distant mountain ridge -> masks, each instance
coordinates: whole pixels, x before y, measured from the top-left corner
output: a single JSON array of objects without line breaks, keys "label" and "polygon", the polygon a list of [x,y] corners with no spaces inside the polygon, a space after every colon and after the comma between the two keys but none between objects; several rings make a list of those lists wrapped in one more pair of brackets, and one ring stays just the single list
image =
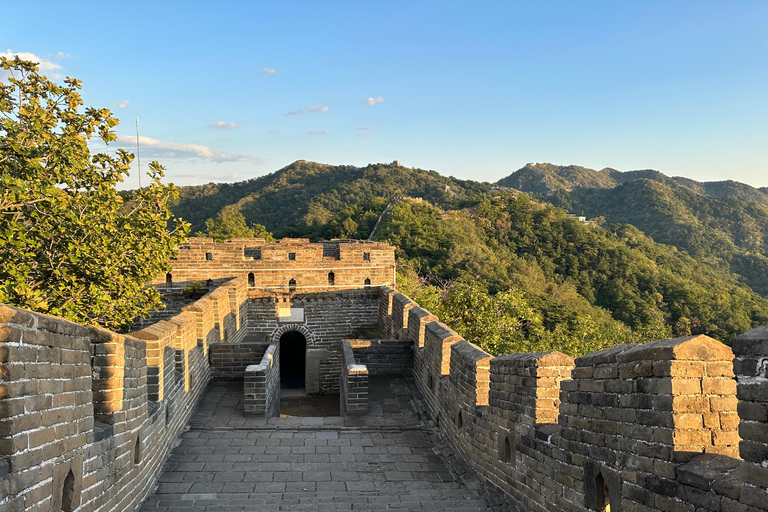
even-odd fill
[{"label": "distant mountain ridge", "polygon": [[423,198],[443,207],[452,204],[467,196],[474,196],[491,191],[491,184],[442,176],[436,172],[402,166],[398,164],[373,164],[363,167],[324,164],[299,160],[273,173],[243,182],[180,187],[180,196],[172,206],[173,212],[192,224],[192,231],[203,229],[205,220],[215,217],[222,209],[230,209],[240,213],[250,222],[263,224],[272,232],[292,222],[324,223],[343,208],[373,197],[413,196]]},{"label": "distant mountain ridge", "polygon": [[669,177],[655,170],[620,171],[608,168],[599,171],[575,165],[529,164],[494,185],[442,176],[436,172],[390,164],[373,164],[363,167],[323,164],[300,160],[268,175],[237,183],[180,187],[180,198],[172,205],[173,212],[191,223],[193,231],[202,230],[206,220],[225,210],[241,213],[249,223],[262,224],[280,236],[313,236],[313,225],[328,227],[323,235],[369,237],[368,220],[359,225],[360,218],[340,230],[332,225],[342,212],[363,208],[362,203],[374,201],[366,206],[372,225],[390,199],[396,196],[420,197],[446,210],[474,207],[478,197],[488,194],[525,192],[536,199],[591,218],[603,217],[608,224],[632,224],[659,242],[677,247],[703,262],[735,274],[759,294],[768,295],[768,188],[758,189],[735,181],[702,182],[680,177]]},{"label": "distant mountain ridge", "polygon": [[671,188],[711,197],[731,196],[753,201],[768,207],[768,187],[756,188],[746,184],[730,180],[710,182],[700,182],[686,177],[670,177],[658,171],[649,169],[644,170],[620,171],[610,168],[605,168],[599,171],[575,165],[560,166],[548,163],[530,163],[510,175],[497,181],[496,184],[511,187],[524,192],[539,194],[553,193],[557,190],[567,190],[575,188],[614,188],[622,184],[641,179],[647,179],[661,183]]},{"label": "distant mountain ridge", "polygon": [[510,186],[569,211],[583,214],[590,218],[603,217],[609,223],[632,224],[659,242],[675,246],[702,261],[739,275],[744,282],[762,295],[768,295],[768,196],[764,191],[735,181],[702,182],[680,177],[669,177],[657,171],[647,170],[622,172],[614,169],[593,170],[577,166],[559,166],[551,164],[529,164],[497,183]]}]

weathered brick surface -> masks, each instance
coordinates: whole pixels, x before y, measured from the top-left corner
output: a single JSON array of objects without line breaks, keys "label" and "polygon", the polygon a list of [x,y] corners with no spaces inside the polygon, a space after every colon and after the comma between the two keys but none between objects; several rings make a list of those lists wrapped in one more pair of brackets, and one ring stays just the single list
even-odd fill
[{"label": "weathered brick surface", "polygon": [[[74,503],[84,510],[109,512],[133,510],[152,491],[165,461],[211,376],[205,347],[212,341],[220,342],[220,325],[230,325],[233,339],[244,339],[248,322],[239,319],[248,308],[244,284],[232,281],[181,313],[126,336],[95,327],[83,327],[64,320],[0,305],[0,358],[2,379],[0,392],[0,510],[62,510],[62,503]],[[232,298],[243,300],[243,304],[233,304]]]},{"label": "weathered brick surface", "polygon": [[388,286],[381,286],[379,293],[379,309],[378,324],[380,329],[386,337],[393,337],[393,327],[392,316],[393,298],[397,293],[394,289]]},{"label": "weathered brick surface", "polygon": [[252,414],[260,416],[275,417],[280,415],[280,349],[279,344],[272,344],[267,347],[259,365],[249,365],[244,372],[243,386],[244,390],[244,410],[246,414]]},{"label": "weathered brick surface", "polygon": [[408,340],[397,340],[381,339],[365,340],[354,339],[348,340],[354,352],[354,356],[357,363],[365,365],[370,375],[411,376],[413,372],[413,360],[412,343]]},{"label": "weathered brick surface", "polygon": [[340,389],[340,411],[346,415],[365,415],[368,411],[368,378],[369,374],[368,369],[365,364],[360,364],[356,360],[352,345],[349,340],[343,340],[342,345],[343,365],[342,367]]},{"label": "weathered brick surface", "polygon": [[738,415],[740,422],[732,415],[726,417],[720,416],[721,424],[725,419],[731,425],[737,424],[741,440],[739,448],[741,458],[745,461],[741,476],[743,483],[737,496],[730,496],[742,504],[755,507],[768,507],[768,326],[764,326],[735,337],[731,344],[735,355],[734,368],[737,378]]},{"label": "weathered brick surface", "polygon": [[[409,308],[409,322],[403,327],[397,305],[413,303],[387,289],[380,296],[380,330],[400,331],[414,343],[414,379],[424,397],[429,414],[458,455],[471,470],[524,511],[569,511],[604,510],[608,502],[612,511],[768,511],[768,447],[768,398],[762,386],[768,379],[768,328],[752,331],[734,340],[734,350],[704,335],[605,349],[574,360],[562,353],[514,354],[494,358],[466,341],[413,304]],[[427,317],[422,333],[420,321]]]},{"label": "weathered brick surface", "polygon": [[[306,380],[308,393],[339,394],[339,378],[342,366],[341,340],[355,338],[360,329],[373,329],[377,327],[379,311],[379,289],[360,289],[317,293],[277,294],[272,296],[251,298],[249,302],[247,343],[260,344],[262,353],[269,343],[278,343],[282,334],[289,330],[299,330],[307,341],[307,369]],[[281,315],[293,311],[300,311],[300,318],[292,320]],[[256,363],[257,358],[242,362],[241,367]],[[220,363],[217,354],[212,353],[213,365]],[[233,349],[233,357],[237,355],[237,349]]]},{"label": "weathered brick surface", "polygon": [[393,295],[392,302],[392,337],[396,339],[401,339],[407,335],[408,323],[409,316],[408,313],[410,309],[417,305],[416,303],[406,296],[400,293]]},{"label": "weathered brick surface", "polygon": [[394,286],[395,278],[394,248],[386,243],[352,240],[343,240],[315,243],[310,243],[308,239],[283,239],[273,243],[267,243],[262,239],[235,239],[218,243],[209,238],[189,238],[179,251],[177,259],[170,262],[172,269],[170,276],[161,275],[152,283],[161,286],[166,286],[168,276],[175,287],[189,282],[226,279],[235,276],[246,279],[250,290],[265,292],[289,292],[289,281],[294,279],[296,291],[312,292],[365,287]]}]

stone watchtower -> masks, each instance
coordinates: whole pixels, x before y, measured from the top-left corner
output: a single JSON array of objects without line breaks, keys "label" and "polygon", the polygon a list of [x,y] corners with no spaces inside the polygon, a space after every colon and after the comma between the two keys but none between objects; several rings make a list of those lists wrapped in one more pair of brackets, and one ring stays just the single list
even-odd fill
[{"label": "stone watchtower", "polygon": [[180,287],[195,281],[216,284],[237,277],[245,278],[247,285],[247,334],[242,340],[231,340],[227,332],[222,333],[223,342],[211,346],[210,357],[214,377],[241,379],[247,366],[260,359],[270,344],[281,345],[281,376],[308,393],[339,394],[338,376],[342,361],[341,339],[356,337],[360,330],[375,330],[378,322],[378,289],[383,286],[395,286],[395,263],[394,248],[386,243],[354,240],[336,240],[312,243],[307,239],[284,239],[269,244],[263,239],[235,239],[217,243],[209,238],[190,238],[179,249],[177,259],[170,261],[172,271],[158,278],[152,283],[161,288]]}]

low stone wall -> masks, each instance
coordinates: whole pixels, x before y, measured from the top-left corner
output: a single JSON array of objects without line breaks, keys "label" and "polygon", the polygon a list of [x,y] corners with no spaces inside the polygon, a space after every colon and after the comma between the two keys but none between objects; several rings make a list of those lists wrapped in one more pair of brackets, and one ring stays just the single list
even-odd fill
[{"label": "low stone wall", "polygon": [[259,416],[276,417],[280,415],[280,353],[279,344],[271,344],[266,350],[259,365],[249,365],[244,372],[244,413],[253,414]]},{"label": "low stone wall", "polygon": [[355,359],[355,355],[351,343],[345,339],[342,343],[343,364],[341,376],[340,391],[340,409],[343,415],[365,415],[368,411],[368,370],[365,365],[358,364]]},{"label": "low stone wall", "polygon": [[31,511],[85,510],[103,512],[134,510],[154,488],[165,461],[211,378],[207,355],[209,345],[223,342],[222,333],[230,340],[243,339],[247,324],[242,316],[241,301],[245,304],[245,280],[232,280],[178,314],[139,331],[123,335],[96,327],[85,327],[57,318],[0,305],[0,358],[2,377],[0,392],[0,510],[12,512]]},{"label": "low stone wall", "polygon": [[[339,378],[342,366],[341,341],[357,336],[359,329],[375,329],[377,325],[379,301],[379,289],[359,289],[317,293],[276,294],[268,296],[251,296],[249,302],[248,320],[249,324],[248,341],[262,342],[262,352],[269,343],[278,343],[282,334],[290,330],[298,331],[305,337],[307,345],[305,379],[307,392],[311,394],[339,395]],[[242,367],[255,363],[260,359],[246,359]]]},{"label": "low stone wall", "polygon": [[732,349],[706,336],[690,336],[635,346],[619,346],[574,359],[560,353],[514,354],[494,358],[469,342],[410,300],[389,289],[380,290],[380,329],[390,334],[399,332],[414,344],[414,379],[424,397],[428,412],[451,447],[470,470],[523,511],[543,512],[601,510],[642,512],[659,511],[699,511],[752,512],[768,509],[768,328],[757,329],[734,339]]},{"label": "low stone wall", "polygon": [[413,363],[412,342],[408,340],[388,340],[384,339],[368,340],[353,339],[348,341],[353,349],[356,363],[366,366],[370,375],[411,376],[413,372]]},{"label": "low stone wall", "polygon": [[237,344],[218,344],[211,346],[209,360],[210,358],[212,377],[218,380],[242,380],[248,367],[255,364],[260,361],[265,351],[270,345],[262,341],[244,341]]}]

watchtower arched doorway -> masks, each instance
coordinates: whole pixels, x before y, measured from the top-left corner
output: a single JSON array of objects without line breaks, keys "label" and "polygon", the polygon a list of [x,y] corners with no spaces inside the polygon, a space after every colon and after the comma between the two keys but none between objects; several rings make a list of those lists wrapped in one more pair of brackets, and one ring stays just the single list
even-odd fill
[{"label": "watchtower arched doorway", "polygon": [[280,345],[280,365],[281,389],[304,389],[306,386],[305,380],[306,362],[306,338],[302,333],[296,330],[290,330],[282,334],[279,341]]}]

